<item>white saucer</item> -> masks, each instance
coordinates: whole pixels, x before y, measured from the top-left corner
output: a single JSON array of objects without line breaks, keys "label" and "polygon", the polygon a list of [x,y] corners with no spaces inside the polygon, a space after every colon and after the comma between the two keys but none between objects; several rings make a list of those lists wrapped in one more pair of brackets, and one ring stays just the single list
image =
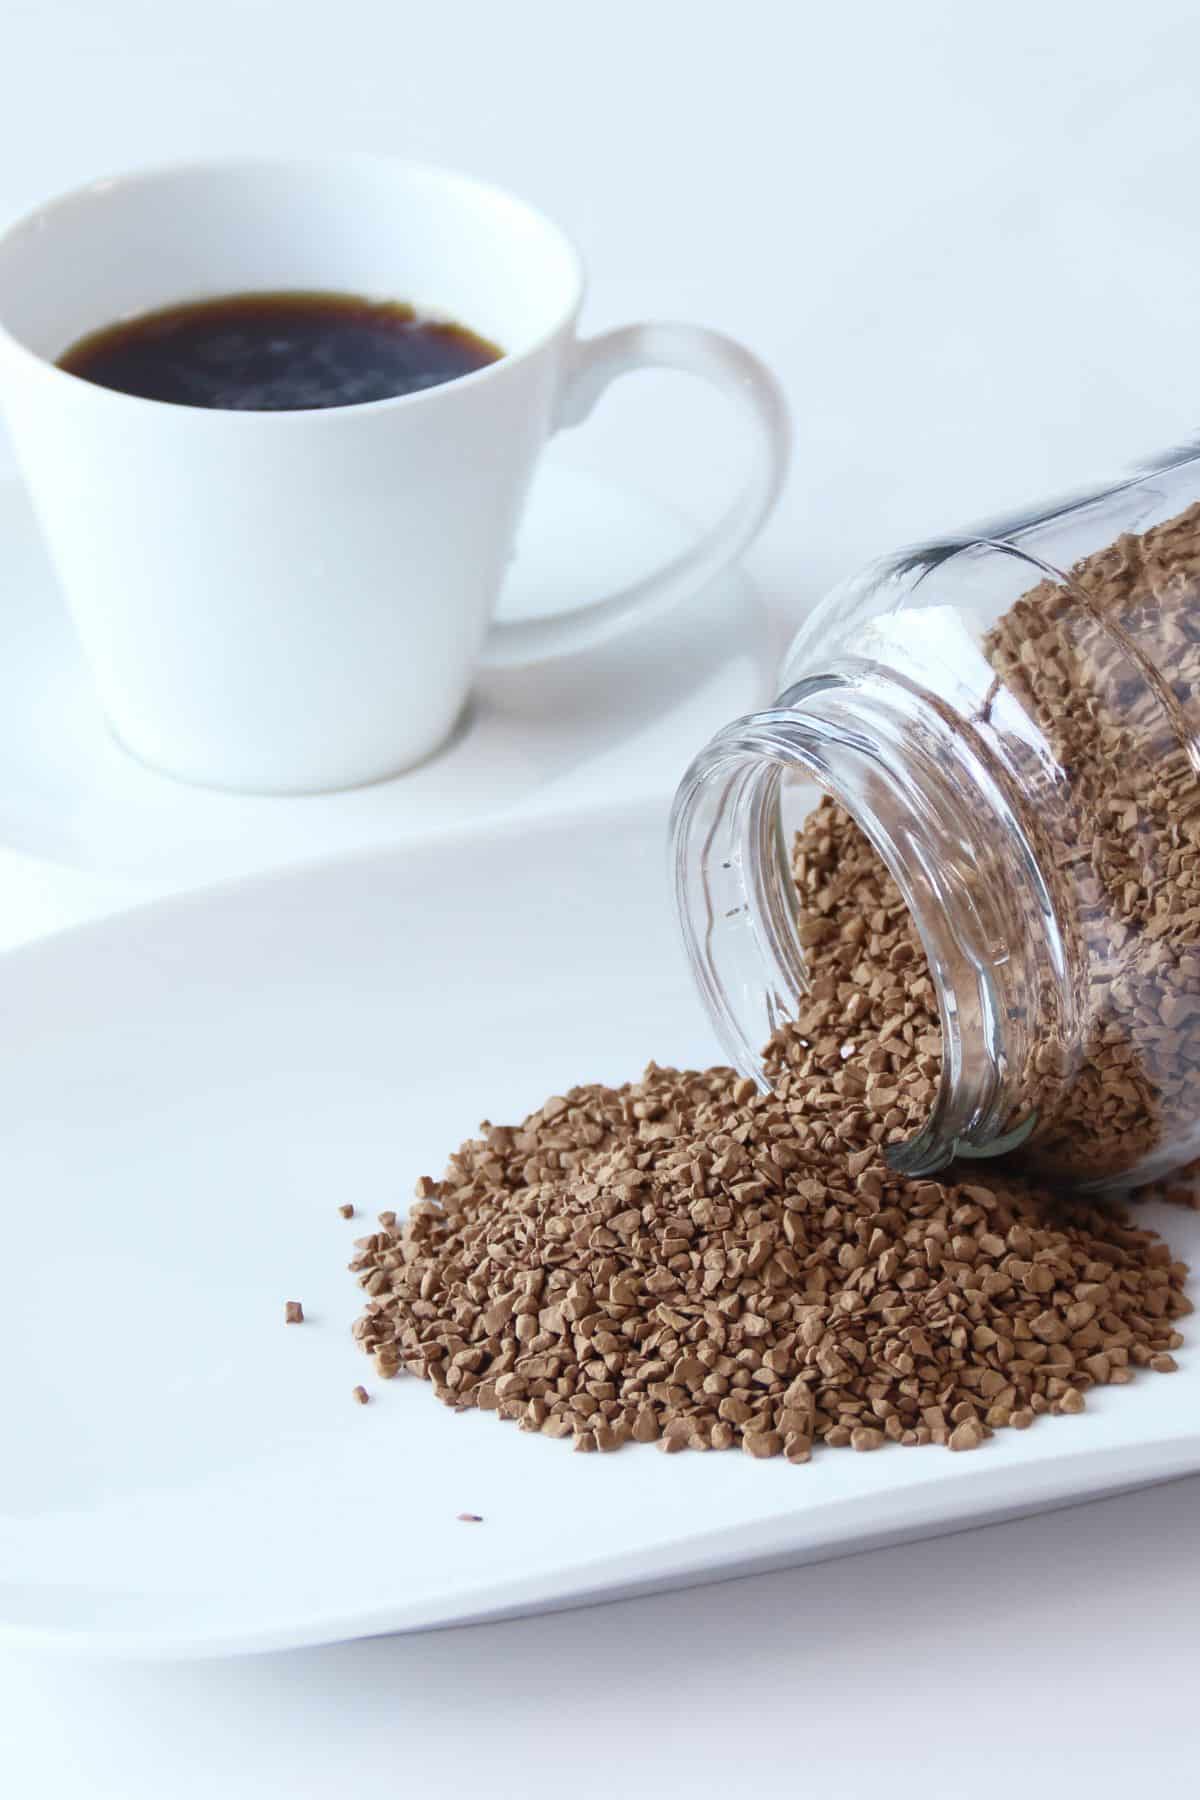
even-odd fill
[{"label": "white saucer", "polygon": [[[156,774],[131,759],[112,739],[99,710],[24,495],[15,481],[0,488],[0,847],[98,876],[121,877],[158,892],[339,850],[413,839],[501,813],[528,813],[670,794],[690,757],[720,725],[768,698],[771,674],[765,613],[745,575],[734,571],[670,613],[589,654],[481,678],[472,706],[450,746],[422,767],[390,782],[337,795],[259,799],[190,788]],[[542,615],[610,591],[685,547],[696,529],[651,498],[549,462],[539,475],[500,610],[505,618]]]},{"label": "white saucer", "polygon": [[[152,1656],[277,1648],[554,1608],[812,1559],[1065,1503],[1200,1469],[1200,1357],[1189,1335],[1177,1374],[1095,1391],[1084,1414],[1004,1433],[972,1456],[891,1448],[871,1456],[822,1451],[807,1468],[731,1455],[663,1457],[644,1445],[591,1458],[477,1412],[454,1416],[415,1378],[381,1383],[350,1338],[362,1295],[345,1268],[353,1240],[381,1207],[397,1208],[482,1117],[508,1121],[579,1080],[622,1081],[649,1058],[703,1065],[717,1050],[684,966],[663,864],[661,807],[654,803],[570,820],[506,826],[323,863],[159,903],[7,955],[0,1021],[0,1142],[4,1142],[5,1240],[0,1266],[0,1644]],[[1145,1215],[1185,1259],[1200,1253],[1200,1214],[1148,1206]],[[305,1324],[284,1326],[285,1300],[301,1300]]]}]

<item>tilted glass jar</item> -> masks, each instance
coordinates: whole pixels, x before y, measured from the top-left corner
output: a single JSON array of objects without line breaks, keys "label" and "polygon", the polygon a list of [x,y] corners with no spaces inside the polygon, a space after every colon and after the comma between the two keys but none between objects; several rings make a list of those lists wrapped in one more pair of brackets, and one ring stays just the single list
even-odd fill
[{"label": "tilted glass jar", "polygon": [[726,727],[693,763],[677,795],[673,831],[678,907],[694,972],[732,1062],[765,1085],[762,1051],[774,1030],[800,1015],[809,980],[789,863],[789,832],[817,785],[848,811],[886,863],[916,921],[938,994],[943,1036],[942,1079],[931,1117],[916,1136],[888,1153],[907,1174],[933,1173],[954,1158],[1014,1152],[1052,1178],[1088,1188],[1138,1186],[1200,1155],[1200,450],[1176,453],[1117,486],[878,562],[830,594],[805,623],[789,653],[776,706]]}]

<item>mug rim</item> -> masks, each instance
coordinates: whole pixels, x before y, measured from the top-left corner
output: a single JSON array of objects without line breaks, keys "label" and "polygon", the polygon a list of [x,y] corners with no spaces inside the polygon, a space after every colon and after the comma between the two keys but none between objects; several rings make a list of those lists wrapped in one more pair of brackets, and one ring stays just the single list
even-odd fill
[{"label": "mug rim", "polygon": [[428,388],[374,400],[332,406],[283,409],[209,408],[135,395],[86,380],[29,347],[8,328],[0,310],[0,353],[11,354],[57,382],[70,382],[105,401],[177,415],[192,414],[210,419],[247,421],[247,428],[285,428],[287,422],[370,413],[437,402],[446,392],[484,384],[541,353],[578,315],[586,285],[586,265],[574,238],[541,208],[497,182],[442,164],[385,152],[350,151],[226,153],[175,158],[94,177],[55,193],[0,227],[0,252],[21,232],[36,230],[40,221],[60,210],[117,187],[126,188],[205,171],[264,170],[371,167],[404,171],[458,186],[519,209],[559,241],[571,271],[573,292],[553,322],[519,351],[505,351],[492,363]]}]

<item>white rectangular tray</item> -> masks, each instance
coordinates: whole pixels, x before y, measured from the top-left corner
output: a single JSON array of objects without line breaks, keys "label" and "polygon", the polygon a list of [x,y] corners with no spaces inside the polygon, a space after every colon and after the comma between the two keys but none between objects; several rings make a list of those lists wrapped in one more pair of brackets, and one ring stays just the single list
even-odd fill
[{"label": "white rectangular tray", "polygon": [[[664,1457],[648,1447],[588,1458],[482,1414],[451,1415],[413,1378],[382,1385],[349,1339],[361,1294],[344,1267],[363,1224],[338,1218],[347,1199],[365,1216],[395,1205],[483,1118],[512,1119],[576,1081],[632,1077],[648,1057],[704,1064],[716,1054],[677,947],[665,874],[663,815],[658,808],[515,828],[334,862],[159,904],[13,953],[0,964],[0,1140],[4,1147],[5,1254],[0,1272],[0,1639],[98,1652],[204,1654],[295,1645],[521,1613],[809,1559],[1080,1499],[1200,1469],[1200,1359],[1189,1343],[1178,1373],[1095,1394],[1085,1414],[998,1437],[972,1456],[892,1449],[871,1457],[824,1451],[806,1468],[730,1455]],[[1200,1217],[1161,1208],[1149,1214],[1182,1256],[1200,1257]],[[284,1300],[301,1299],[307,1323],[284,1327]],[[374,1396],[364,1409],[350,1395],[360,1380]]]}]

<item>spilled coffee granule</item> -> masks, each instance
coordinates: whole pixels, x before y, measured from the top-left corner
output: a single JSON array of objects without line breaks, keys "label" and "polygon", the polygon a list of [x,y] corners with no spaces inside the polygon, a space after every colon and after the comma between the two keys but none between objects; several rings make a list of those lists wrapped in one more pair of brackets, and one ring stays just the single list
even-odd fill
[{"label": "spilled coffee granule", "polygon": [[942,1040],[937,998],[917,930],[895,884],[861,832],[843,811],[825,798],[807,820],[795,843],[792,866],[800,904],[799,936],[811,971],[808,1003],[796,1022],[778,1032],[766,1050],[765,1066],[778,1098],[792,1101],[822,1153],[846,1156],[850,1176],[867,1166],[880,1147],[909,1137],[927,1120],[936,1099],[941,1072]]},{"label": "spilled coffee granule", "polygon": [[1168,1373],[1190,1303],[1183,1291],[1187,1271],[1154,1234],[1093,1203],[1065,1203],[1014,1176],[908,1182],[889,1171],[882,1151],[926,1117],[938,1076],[941,1050],[933,992],[916,932],[888,875],[847,817],[825,802],[801,831],[795,859],[815,977],[806,1016],[772,1040],[773,1093],[720,1067],[699,1073],[649,1067],[638,1084],[581,1087],[551,1099],[519,1127],[486,1125],[452,1157],[442,1181],[422,1178],[409,1216],[358,1240],[354,1267],[369,1299],[353,1331],[383,1376],[411,1369],[450,1407],[485,1409],[591,1452],[657,1441],[665,1451],[732,1448],[806,1462],[816,1441],[870,1452],[890,1441],[974,1450],[998,1427],[1028,1428],[1041,1414],[1080,1412],[1092,1386],[1126,1383],[1140,1367]]}]

